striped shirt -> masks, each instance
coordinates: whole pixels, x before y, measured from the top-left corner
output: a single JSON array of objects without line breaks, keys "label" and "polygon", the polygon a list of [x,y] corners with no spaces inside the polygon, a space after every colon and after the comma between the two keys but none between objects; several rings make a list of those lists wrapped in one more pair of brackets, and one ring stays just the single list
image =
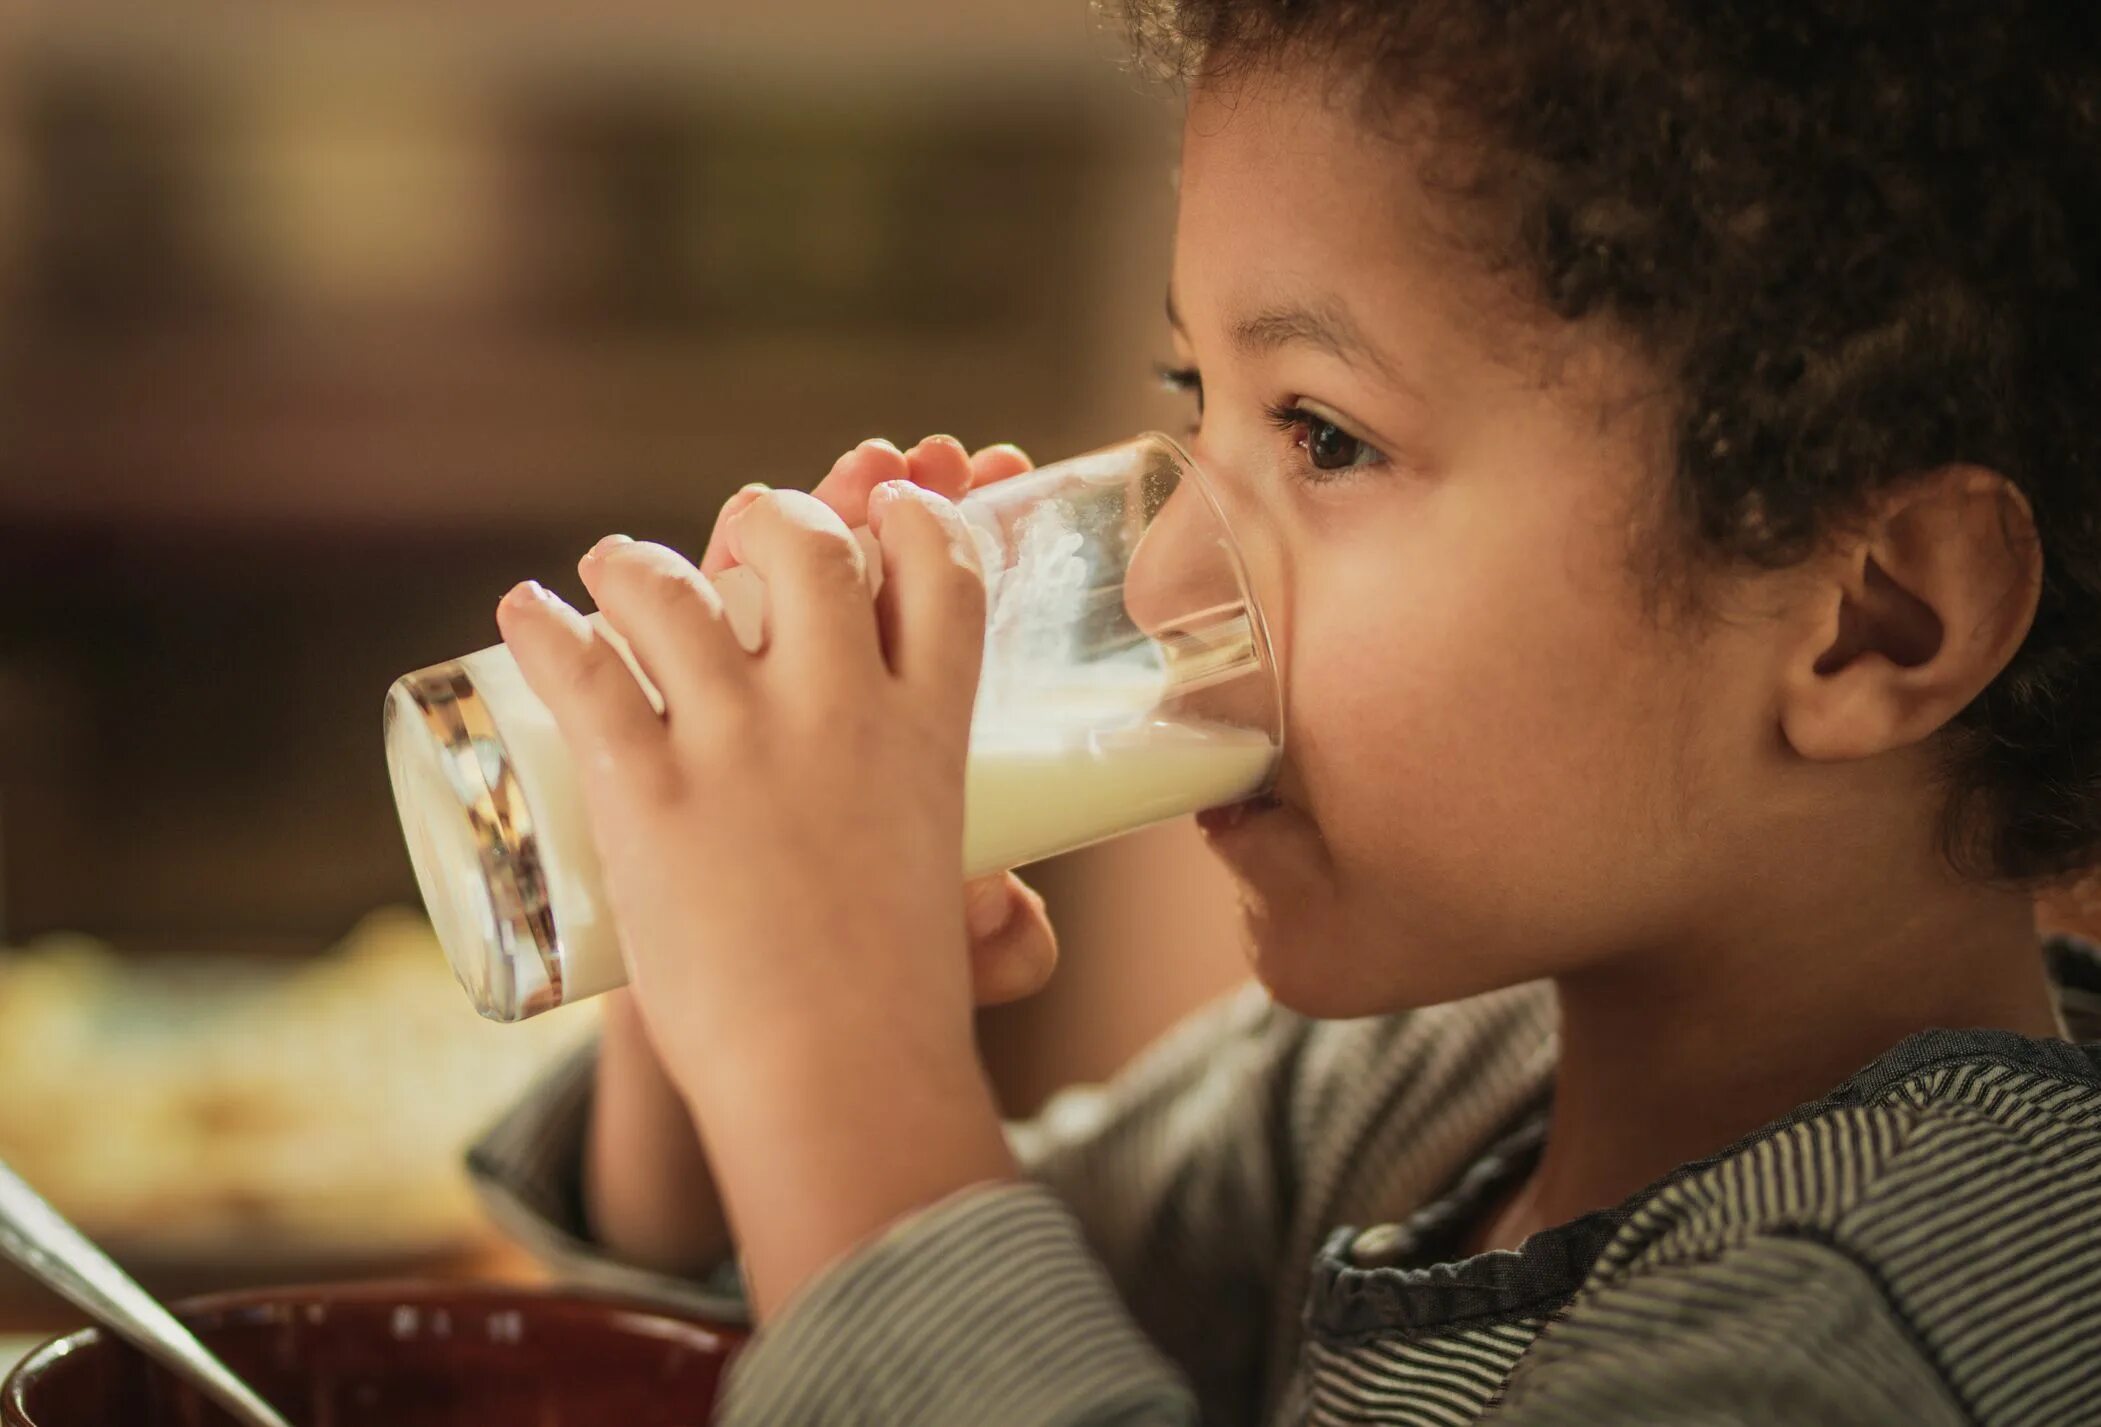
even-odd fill
[{"label": "striped shirt", "polygon": [[[1829,1094],[1613,1207],[1533,1235],[1516,1251],[1456,1251],[1483,1209],[1530,1168],[1543,1142],[1556,1051],[1552,990],[1542,982],[1396,1016],[1323,1023],[1286,1012],[1252,988],[1183,1024],[1111,1085],[1068,1092],[1012,1133],[1028,1182],[970,1190],[912,1216],[825,1273],[737,1359],[717,1421],[734,1424],[972,1427],[1275,1427],[1279,1424],[1878,1424],[2101,1425],[2094,1315],[2101,1306],[2101,1014],[2101,951],[2059,939],[2044,948],[2069,1041],[1971,1029],[1914,1033]],[[492,1211],[517,1235],[576,1278],[721,1316],[743,1315],[733,1271],[702,1281],[671,1280],[613,1262],[587,1240],[578,1175],[593,1070],[588,1055],[564,1066],[471,1152],[470,1165]]]}]

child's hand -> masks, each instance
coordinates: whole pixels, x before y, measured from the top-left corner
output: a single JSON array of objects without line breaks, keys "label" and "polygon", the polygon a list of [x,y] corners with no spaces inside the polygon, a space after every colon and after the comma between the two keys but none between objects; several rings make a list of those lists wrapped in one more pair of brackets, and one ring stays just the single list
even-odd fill
[{"label": "child's hand", "polygon": [[506,639],[575,755],[640,1007],[715,1160],[762,1311],[889,1220],[966,1185],[1013,1172],[971,1039],[972,979],[955,888],[961,842],[963,765],[982,639],[984,591],[968,531],[947,498],[898,479],[863,492],[884,565],[884,593],[871,607],[859,550],[838,510],[801,492],[751,493],[719,526],[721,553],[749,565],[768,582],[771,635],[756,655],[736,644],[711,585],[684,559],[663,547],[608,539],[583,560],[585,582],[666,701],[659,717],[608,643],[571,608],[534,586],[513,590],[498,611]]},{"label": "child's hand", "polygon": [[[973,996],[977,1005],[988,1006],[1021,999],[1041,990],[1055,970],[1057,957],[1055,934],[1040,896],[1010,871],[977,879],[964,886],[965,920],[969,932]],[[1011,443],[986,447],[972,455],[951,437],[934,435],[904,453],[885,440],[868,440],[839,458],[811,493],[833,509],[850,528],[866,524],[870,492],[886,481],[905,479],[954,501],[973,488],[1017,476],[1033,468],[1028,456]],[[736,564],[721,535],[722,526],[762,491],[755,487],[740,491],[725,503],[699,569],[711,578]]]}]

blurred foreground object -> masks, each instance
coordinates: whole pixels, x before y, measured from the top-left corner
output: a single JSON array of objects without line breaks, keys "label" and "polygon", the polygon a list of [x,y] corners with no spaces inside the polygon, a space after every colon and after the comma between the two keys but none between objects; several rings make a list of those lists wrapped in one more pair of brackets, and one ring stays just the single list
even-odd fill
[{"label": "blurred foreground object", "polygon": [[185,958],[132,964],[88,938],[51,937],[0,959],[0,1155],[126,1265],[206,1268],[250,1274],[352,1267],[462,1250],[482,1237],[481,1219],[459,1166],[462,1147],[554,1057],[594,1028],[585,1012],[508,1033],[480,1022],[460,1000],[436,942],[422,918],[391,909],[368,916],[332,954],[295,966]]}]

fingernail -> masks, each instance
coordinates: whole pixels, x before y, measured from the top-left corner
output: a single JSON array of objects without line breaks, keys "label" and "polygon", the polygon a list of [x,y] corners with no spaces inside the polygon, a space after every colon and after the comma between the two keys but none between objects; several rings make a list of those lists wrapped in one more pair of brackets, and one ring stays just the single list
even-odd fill
[{"label": "fingernail", "polygon": [[925,489],[908,480],[884,481],[870,491],[867,508],[867,525],[879,538],[886,524],[890,507],[913,499],[924,500],[927,495]]},{"label": "fingernail", "polygon": [[513,586],[499,602],[499,606],[522,607],[535,601],[545,603],[552,599],[550,593],[535,580],[527,580]]},{"label": "fingernail", "polygon": [[610,551],[623,545],[634,543],[631,537],[624,534],[610,534],[595,543],[586,554],[585,560],[595,560],[601,558]]},{"label": "fingernail", "polygon": [[770,488],[762,483],[751,483],[742,487],[729,498],[718,513],[716,522],[718,533],[726,535],[761,498],[770,493]]},{"label": "fingernail", "polygon": [[996,936],[1006,928],[1014,918],[1015,902],[1004,879],[999,879],[981,887],[973,887],[966,899],[966,923],[969,934],[973,939],[982,940]]},{"label": "fingernail", "polygon": [[929,436],[920,445],[927,445],[937,443],[945,443],[959,450],[968,451],[960,440],[952,435],[943,433]]},{"label": "fingernail", "polygon": [[885,450],[893,454],[902,455],[903,453],[893,442],[885,437],[868,438],[859,444],[863,447],[874,446]]}]

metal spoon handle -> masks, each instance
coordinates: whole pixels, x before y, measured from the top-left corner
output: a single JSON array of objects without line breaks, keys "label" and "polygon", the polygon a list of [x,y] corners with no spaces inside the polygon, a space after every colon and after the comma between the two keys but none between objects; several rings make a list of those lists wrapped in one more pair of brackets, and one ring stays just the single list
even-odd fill
[{"label": "metal spoon handle", "polygon": [[5,1165],[0,1163],[0,1254],[92,1316],[95,1320],[196,1385],[246,1427],[291,1427],[286,1421],[211,1353],[174,1317]]}]

